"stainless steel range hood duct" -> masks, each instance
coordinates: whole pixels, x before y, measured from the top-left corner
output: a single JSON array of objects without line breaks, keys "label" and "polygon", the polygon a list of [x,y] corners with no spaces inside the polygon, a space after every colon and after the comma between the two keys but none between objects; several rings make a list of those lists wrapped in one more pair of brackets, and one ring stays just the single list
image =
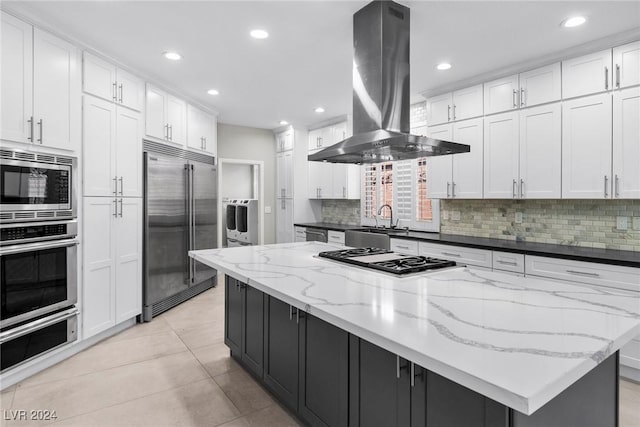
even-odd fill
[{"label": "stainless steel range hood duct", "polygon": [[457,153],[470,152],[470,146],[410,134],[409,55],[410,17],[408,8],[391,1],[374,1],[354,14],[353,113],[353,136],[307,157],[311,161],[326,161],[336,163],[375,163]]}]

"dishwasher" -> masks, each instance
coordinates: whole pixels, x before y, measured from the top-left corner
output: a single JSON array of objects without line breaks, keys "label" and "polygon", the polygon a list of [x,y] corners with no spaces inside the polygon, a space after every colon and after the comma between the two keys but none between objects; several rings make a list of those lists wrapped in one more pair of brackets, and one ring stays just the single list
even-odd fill
[{"label": "dishwasher", "polygon": [[306,228],[306,241],[317,241],[327,243],[328,241],[328,232],[327,230],[311,228]]}]

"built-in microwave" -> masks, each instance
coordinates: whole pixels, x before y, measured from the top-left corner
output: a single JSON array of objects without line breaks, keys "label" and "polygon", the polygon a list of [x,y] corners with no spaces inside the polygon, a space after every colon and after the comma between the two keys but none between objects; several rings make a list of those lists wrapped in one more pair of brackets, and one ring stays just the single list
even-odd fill
[{"label": "built-in microwave", "polygon": [[4,149],[0,151],[0,219],[1,223],[52,220],[76,217],[75,195],[74,186],[76,182],[76,158],[67,156]]}]

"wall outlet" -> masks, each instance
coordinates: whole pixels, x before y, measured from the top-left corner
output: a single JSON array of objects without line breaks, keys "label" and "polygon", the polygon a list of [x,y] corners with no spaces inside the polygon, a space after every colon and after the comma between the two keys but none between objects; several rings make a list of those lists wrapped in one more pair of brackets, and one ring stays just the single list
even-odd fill
[{"label": "wall outlet", "polygon": [[628,218],[623,216],[618,216],[616,219],[616,229],[619,231],[626,231],[628,228]]},{"label": "wall outlet", "polygon": [[523,213],[521,212],[516,212],[515,215],[515,223],[520,224],[523,222]]},{"label": "wall outlet", "polygon": [[452,211],[451,214],[451,219],[454,221],[460,221],[461,218],[460,211]]},{"label": "wall outlet", "polygon": [[272,209],[271,206],[265,206],[264,209],[264,213],[266,214],[270,214],[272,213]]},{"label": "wall outlet", "polygon": [[632,222],[633,230],[640,231],[640,217],[633,217]]}]

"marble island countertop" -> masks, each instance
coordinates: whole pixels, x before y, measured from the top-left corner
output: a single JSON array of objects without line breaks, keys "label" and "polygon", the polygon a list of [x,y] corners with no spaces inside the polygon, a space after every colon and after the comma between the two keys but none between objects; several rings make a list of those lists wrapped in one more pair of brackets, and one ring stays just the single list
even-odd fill
[{"label": "marble island countertop", "polygon": [[318,252],[343,248],[336,245],[314,242],[191,251],[190,256],[262,291],[434,372],[527,415],[540,408],[614,352],[640,333],[640,294],[612,288],[608,289],[536,278],[521,277],[495,272],[468,269],[462,267],[401,278],[316,257]]}]

